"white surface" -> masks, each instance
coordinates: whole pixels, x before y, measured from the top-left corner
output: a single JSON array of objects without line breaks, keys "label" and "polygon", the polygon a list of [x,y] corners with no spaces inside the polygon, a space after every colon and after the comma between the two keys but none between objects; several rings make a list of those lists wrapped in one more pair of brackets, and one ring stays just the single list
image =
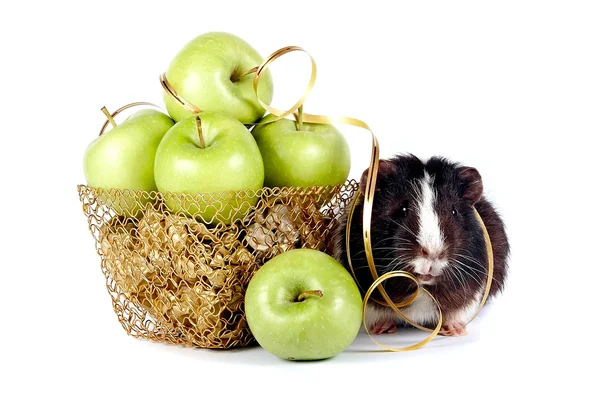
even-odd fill
[{"label": "white surface", "polygon": [[[597,1],[511,1],[496,2],[466,1],[438,2],[384,2],[296,2],[284,6],[276,2],[127,2],[10,2],[2,5],[0,32],[2,55],[0,174],[2,301],[0,398],[248,398],[259,394],[264,398],[348,398],[357,394],[370,398],[490,398],[522,395],[569,394],[570,398],[590,398],[597,389],[598,282],[598,136],[600,125],[600,13]],[[116,320],[76,193],[76,184],[83,183],[82,154],[104,120],[99,107],[115,108],[135,100],[162,102],[158,76],[181,46],[198,34],[214,30],[230,31],[244,37],[265,56],[284,45],[302,45],[315,57],[319,68],[317,86],[305,109],[309,112],[353,116],[368,121],[381,141],[383,157],[408,150],[423,158],[440,153],[480,169],[488,196],[498,205],[506,220],[513,250],[510,276],[504,296],[470,327],[470,336],[456,339],[440,338],[416,353],[370,354],[377,347],[362,335],[348,351],[331,360],[315,363],[284,363],[258,348],[230,352],[194,350],[129,339]],[[305,79],[306,61],[297,57],[273,65],[278,105],[291,104]],[[368,140],[363,131],[345,128],[354,151],[352,176],[358,176],[368,161]],[[417,338],[405,332],[387,339],[406,344]]]}]

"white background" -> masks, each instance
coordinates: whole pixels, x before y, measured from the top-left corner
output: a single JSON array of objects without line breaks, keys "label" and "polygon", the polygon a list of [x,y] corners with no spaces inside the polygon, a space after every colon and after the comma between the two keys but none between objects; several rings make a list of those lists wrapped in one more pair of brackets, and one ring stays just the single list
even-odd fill
[{"label": "white background", "polygon": [[[597,139],[600,127],[600,7],[595,1],[508,1],[314,2],[216,1],[178,2],[4,2],[0,15],[1,66],[0,184],[1,349],[0,398],[210,398],[350,398],[481,398],[554,394],[586,399],[597,395],[599,232]],[[505,216],[512,245],[511,273],[505,294],[469,327],[469,337],[437,339],[425,348],[411,353],[376,353],[377,347],[361,335],[349,350],[328,361],[312,363],[282,362],[259,348],[225,352],[190,349],[133,339],[125,334],[114,315],[76,191],[76,184],[83,183],[82,154],[104,121],[99,107],[116,108],[131,101],[162,101],[158,77],[178,50],[195,35],[214,30],[228,31],[243,37],[264,56],[284,45],[301,45],[315,57],[319,68],[317,86],[306,106],[306,112],[354,116],[369,123],[381,142],[383,158],[398,152],[412,152],[423,158],[439,153],[480,169],[487,193]],[[308,72],[306,61],[299,55],[275,64],[276,105],[292,104]],[[353,149],[353,177],[366,167],[368,138],[361,130],[344,129]],[[418,338],[402,332],[387,341],[400,346]]]}]

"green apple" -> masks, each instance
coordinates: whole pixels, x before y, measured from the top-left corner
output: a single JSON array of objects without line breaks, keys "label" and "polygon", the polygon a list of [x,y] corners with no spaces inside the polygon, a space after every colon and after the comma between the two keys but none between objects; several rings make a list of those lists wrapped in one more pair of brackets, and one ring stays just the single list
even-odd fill
[{"label": "green apple", "polygon": [[[87,147],[84,156],[84,173],[88,186],[107,189],[126,189],[146,191],[153,191],[157,189],[154,177],[154,165],[156,151],[165,133],[174,125],[174,121],[162,112],[150,109],[144,109],[134,113],[123,122],[97,138]],[[135,217],[143,205],[150,199],[125,194],[117,197],[107,196],[102,197],[106,204],[112,207],[117,214]]]},{"label": "green apple", "polygon": [[[263,187],[264,175],[263,162],[258,148],[251,134],[245,126],[235,118],[224,114],[204,112],[182,120],[174,125],[165,135],[157,150],[155,164],[155,179],[159,190],[165,193],[165,203],[174,212],[188,214],[210,224],[220,222],[227,224],[246,215],[250,208],[256,204],[259,196],[256,191]],[[206,194],[202,198],[196,197],[193,202],[180,194]]]},{"label": "green apple", "polygon": [[353,279],[347,270],[333,258],[322,252],[310,249],[295,249],[281,254],[268,261],[256,272],[249,283],[245,297],[245,312],[250,330],[260,345],[268,351],[281,358],[293,360],[313,360],[329,358],[344,350],[353,342],[360,328],[362,319],[362,302],[360,293]]},{"label": "green apple", "polygon": [[[256,126],[252,132],[263,157],[265,173],[265,186],[272,187],[301,187],[335,185],[343,183],[347,179],[350,169],[351,159],[349,146],[343,135],[333,125],[305,123],[300,126],[298,122],[286,119],[282,119],[275,122]],[[274,115],[268,115],[260,122],[266,122],[274,119]]]},{"label": "green apple", "polygon": [[[171,62],[166,72],[167,80],[177,94],[203,111],[226,113],[247,124],[257,122],[266,112],[259,103],[253,90],[254,73],[242,76],[247,72],[261,64],[263,60],[259,53],[245,41],[232,34],[221,32],[210,32],[197,37],[185,45]],[[261,100],[267,104],[271,102],[273,94],[273,85],[270,73],[268,71],[261,76],[258,92]],[[164,99],[169,114],[178,122],[192,113],[185,109],[165,92]]]}]

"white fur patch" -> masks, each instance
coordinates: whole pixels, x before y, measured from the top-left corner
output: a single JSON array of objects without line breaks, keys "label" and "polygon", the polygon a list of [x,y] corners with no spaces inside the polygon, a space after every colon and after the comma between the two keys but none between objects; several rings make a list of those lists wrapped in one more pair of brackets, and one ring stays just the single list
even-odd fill
[{"label": "white fur patch", "polygon": [[389,307],[385,307],[385,308],[373,305],[371,302],[368,302],[366,311],[365,316],[365,321],[368,328],[379,322],[390,320],[394,321],[399,322],[400,320],[396,313]]},{"label": "white fur patch", "polygon": [[[414,322],[420,325],[437,323],[438,313],[437,308],[429,296],[425,295],[421,290],[413,303],[408,306],[401,309],[404,315]],[[444,313],[444,321],[467,323],[476,311],[480,303],[483,294],[483,290],[479,290],[472,301],[468,303],[461,309],[451,313]],[[390,308],[386,308],[376,307],[368,303],[365,317],[368,328],[374,324],[390,320],[400,324],[403,320]]]},{"label": "white fur patch", "polygon": [[422,291],[421,290],[413,303],[401,310],[409,319],[418,324],[433,323],[437,321],[438,317],[437,307],[436,307],[431,298]]},{"label": "white fur patch", "polygon": [[436,195],[433,188],[433,181],[426,171],[425,176],[421,181],[421,193],[418,206],[419,228],[417,240],[420,245],[429,252],[430,256],[434,258],[444,250],[444,238],[440,227],[439,220],[434,208],[435,200]]},{"label": "white fur patch", "polygon": [[[401,309],[402,313],[414,322],[421,325],[424,324],[437,322],[438,315],[436,307],[430,297],[420,291],[415,301],[408,306]],[[367,305],[367,311],[365,315],[365,319],[368,327],[370,327],[376,323],[391,320],[399,323],[403,321],[396,313],[394,310],[388,307],[384,308],[372,305],[369,301]]]},{"label": "white fur patch", "polygon": [[475,294],[475,298],[470,302],[465,305],[466,306],[452,315],[444,318],[447,320],[456,321],[464,323],[468,322],[472,317],[475,313],[479,306],[483,295],[483,288]]}]

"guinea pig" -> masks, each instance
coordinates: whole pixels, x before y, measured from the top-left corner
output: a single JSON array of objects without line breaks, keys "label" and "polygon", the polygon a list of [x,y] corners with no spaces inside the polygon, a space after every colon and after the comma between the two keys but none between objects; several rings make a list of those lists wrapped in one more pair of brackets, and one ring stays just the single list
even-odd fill
[{"label": "guinea pig", "polygon": [[[412,273],[423,287],[427,289],[440,304],[443,317],[442,335],[457,336],[466,334],[466,324],[478,308],[485,289],[488,267],[487,252],[482,229],[476,217],[473,206],[481,216],[490,237],[493,249],[494,269],[490,298],[502,291],[508,269],[509,245],[504,223],[492,204],[483,195],[482,177],[475,168],[463,166],[441,157],[434,157],[424,162],[413,155],[398,155],[388,160],[380,160],[373,206],[371,229],[371,241],[376,269],[379,276],[391,271],[406,271]],[[350,253],[357,284],[364,291],[374,282],[365,257],[362,229],[362,213],[367,171],[361,177],[359,199],[352,218],[350,241]],[[370,332],[375,334],[392,333],[405,322],[390,308],[369,300],[365,321]],[[401,310],[407,317],[420,325],[432,328],[437,324],[438,312],[432,300],[420,291],[415,301]],[[404,278],[392,278],[382,284],[390,298],[396,303],[406,300],[415,290],[414,282]],[[332,255],[348,269],[345,237],[347,209],[334,235]],[[386,303],[379,291],[374,290],[372,297]]]}]

